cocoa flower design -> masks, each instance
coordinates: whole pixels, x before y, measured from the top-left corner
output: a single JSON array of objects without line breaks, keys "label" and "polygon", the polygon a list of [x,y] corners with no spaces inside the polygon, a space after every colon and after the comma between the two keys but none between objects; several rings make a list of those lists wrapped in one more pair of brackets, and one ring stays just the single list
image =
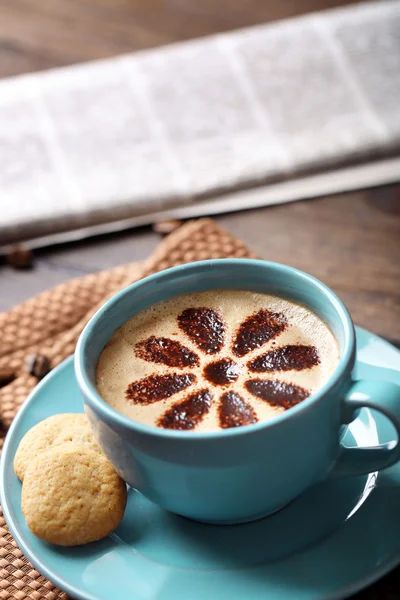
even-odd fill
[{"label": "cocoa flower design", "polygon": [[[148,405],[168,398],[187,389],[189,393],[171,406],[158,418],[157,425],[166,429],[185,430],[195,429],[216,402],[220,428],[230,428],[255,423],[259,420],[254,409],[233,387],[240,377],[244,387],[249,394],[273,406],[286,410],[294,406],[309,396],[309,391],[297,385],[269,377],[260,378],[260,375],[294,370],[299,371],[311,368],[320,362],[316,347],[306,345],[285,345],[258,355],[250,360],[247,355],[280,335],[289,325],[283,313],[262,309],[251,315],[241,323],[234,335],[229,358],[218,356],[226,343],[226,325],[221,315],[215,310],[203,307],[185,309],[178,317],[178,327],[197,348],[198,353],[170,338],[152,336],[135,344],[135,353],[140,359],[154,363],[160,363],[170,368],[172,372],[165,374],[155,374],[130,383],[125,393],[127,399],[134,404]],[[197,376],[191,371],[195,367],[202,369],[203,385],[199,385]]]}]

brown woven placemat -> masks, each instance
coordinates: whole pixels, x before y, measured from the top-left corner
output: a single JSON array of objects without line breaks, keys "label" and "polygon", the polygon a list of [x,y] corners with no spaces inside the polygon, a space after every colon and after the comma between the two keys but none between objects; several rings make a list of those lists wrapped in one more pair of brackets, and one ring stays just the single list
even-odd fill
[{"label": "brown woven placemat", "polygon": [[[0,451],[7,430],[21,404],[37,383],[37,379],[25,372],[25,357],[35,352],[39,352],[49,357],[52,368],[73,353],[78,336],[89,318],[109,296],[144,276],[182,263],[213,258],[242,257],[249,258],[253,256],[243,243],[218,227],[211,219],[200,219],[186,224],[163,241],[149,259],[141,263],[134,263],[75,279],[60,285],[25,302],[9,312],[0,314],[0,369],[12,370],[16,378],[0,390]],[[67,600],[68,596],[37,572],[18,548],[8,529],[0,508],[0,600],[45,600]],[[367,591],[357,596],[361,600],[393,600],[400,598],[399,569]]]}]

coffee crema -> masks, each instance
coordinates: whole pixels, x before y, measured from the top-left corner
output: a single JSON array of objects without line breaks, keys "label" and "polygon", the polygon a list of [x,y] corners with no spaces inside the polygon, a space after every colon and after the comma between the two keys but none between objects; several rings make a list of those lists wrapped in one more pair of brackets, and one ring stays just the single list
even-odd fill
[{"label": "coffee crema", "polygon": [[339,350],[335,339],[327,325],[310,310],[294,302],[270,295],[238,290],[214,290],[178,296],[156,304],[134,316],[117,329],[101,353],[97,366],[96,383],[100,395],[116,410],[139,422],[168,429],[192,431],[213,431],[246,425],[268,420],[303,401],[320,388],[334,372],[339,360]]}]

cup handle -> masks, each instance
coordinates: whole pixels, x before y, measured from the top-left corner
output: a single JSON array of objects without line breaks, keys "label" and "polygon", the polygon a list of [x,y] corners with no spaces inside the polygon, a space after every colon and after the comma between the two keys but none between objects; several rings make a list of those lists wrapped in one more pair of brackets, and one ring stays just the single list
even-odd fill
[{"label": "cup handle", "polygon": [[342,418],[342,424],[349,424],[354,418],[354,413],[359,409],[366,407],[379,411],[389,418],[397,431],[397,441],[393,441],[373,447],[348,448],[342,445],[338,458],[330,474],[331,476],[338,477],[361,475],[388,468],[400,460],[400,386],[386,381],[359,380],[354,382],[348,391],[343,401]]}]

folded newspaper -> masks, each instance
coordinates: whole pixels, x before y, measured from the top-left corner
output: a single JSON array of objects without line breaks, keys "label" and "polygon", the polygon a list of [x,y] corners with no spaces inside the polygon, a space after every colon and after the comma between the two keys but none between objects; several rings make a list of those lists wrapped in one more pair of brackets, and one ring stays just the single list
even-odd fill
[{"label": "folded newspaper", "polygon": [[400,1],[388,1],[357,5],[141,52],[0,81],[0,245],[40,238],[39,244],[152,222],[162,217],[182,217],[247,208],[400,179]]}]

